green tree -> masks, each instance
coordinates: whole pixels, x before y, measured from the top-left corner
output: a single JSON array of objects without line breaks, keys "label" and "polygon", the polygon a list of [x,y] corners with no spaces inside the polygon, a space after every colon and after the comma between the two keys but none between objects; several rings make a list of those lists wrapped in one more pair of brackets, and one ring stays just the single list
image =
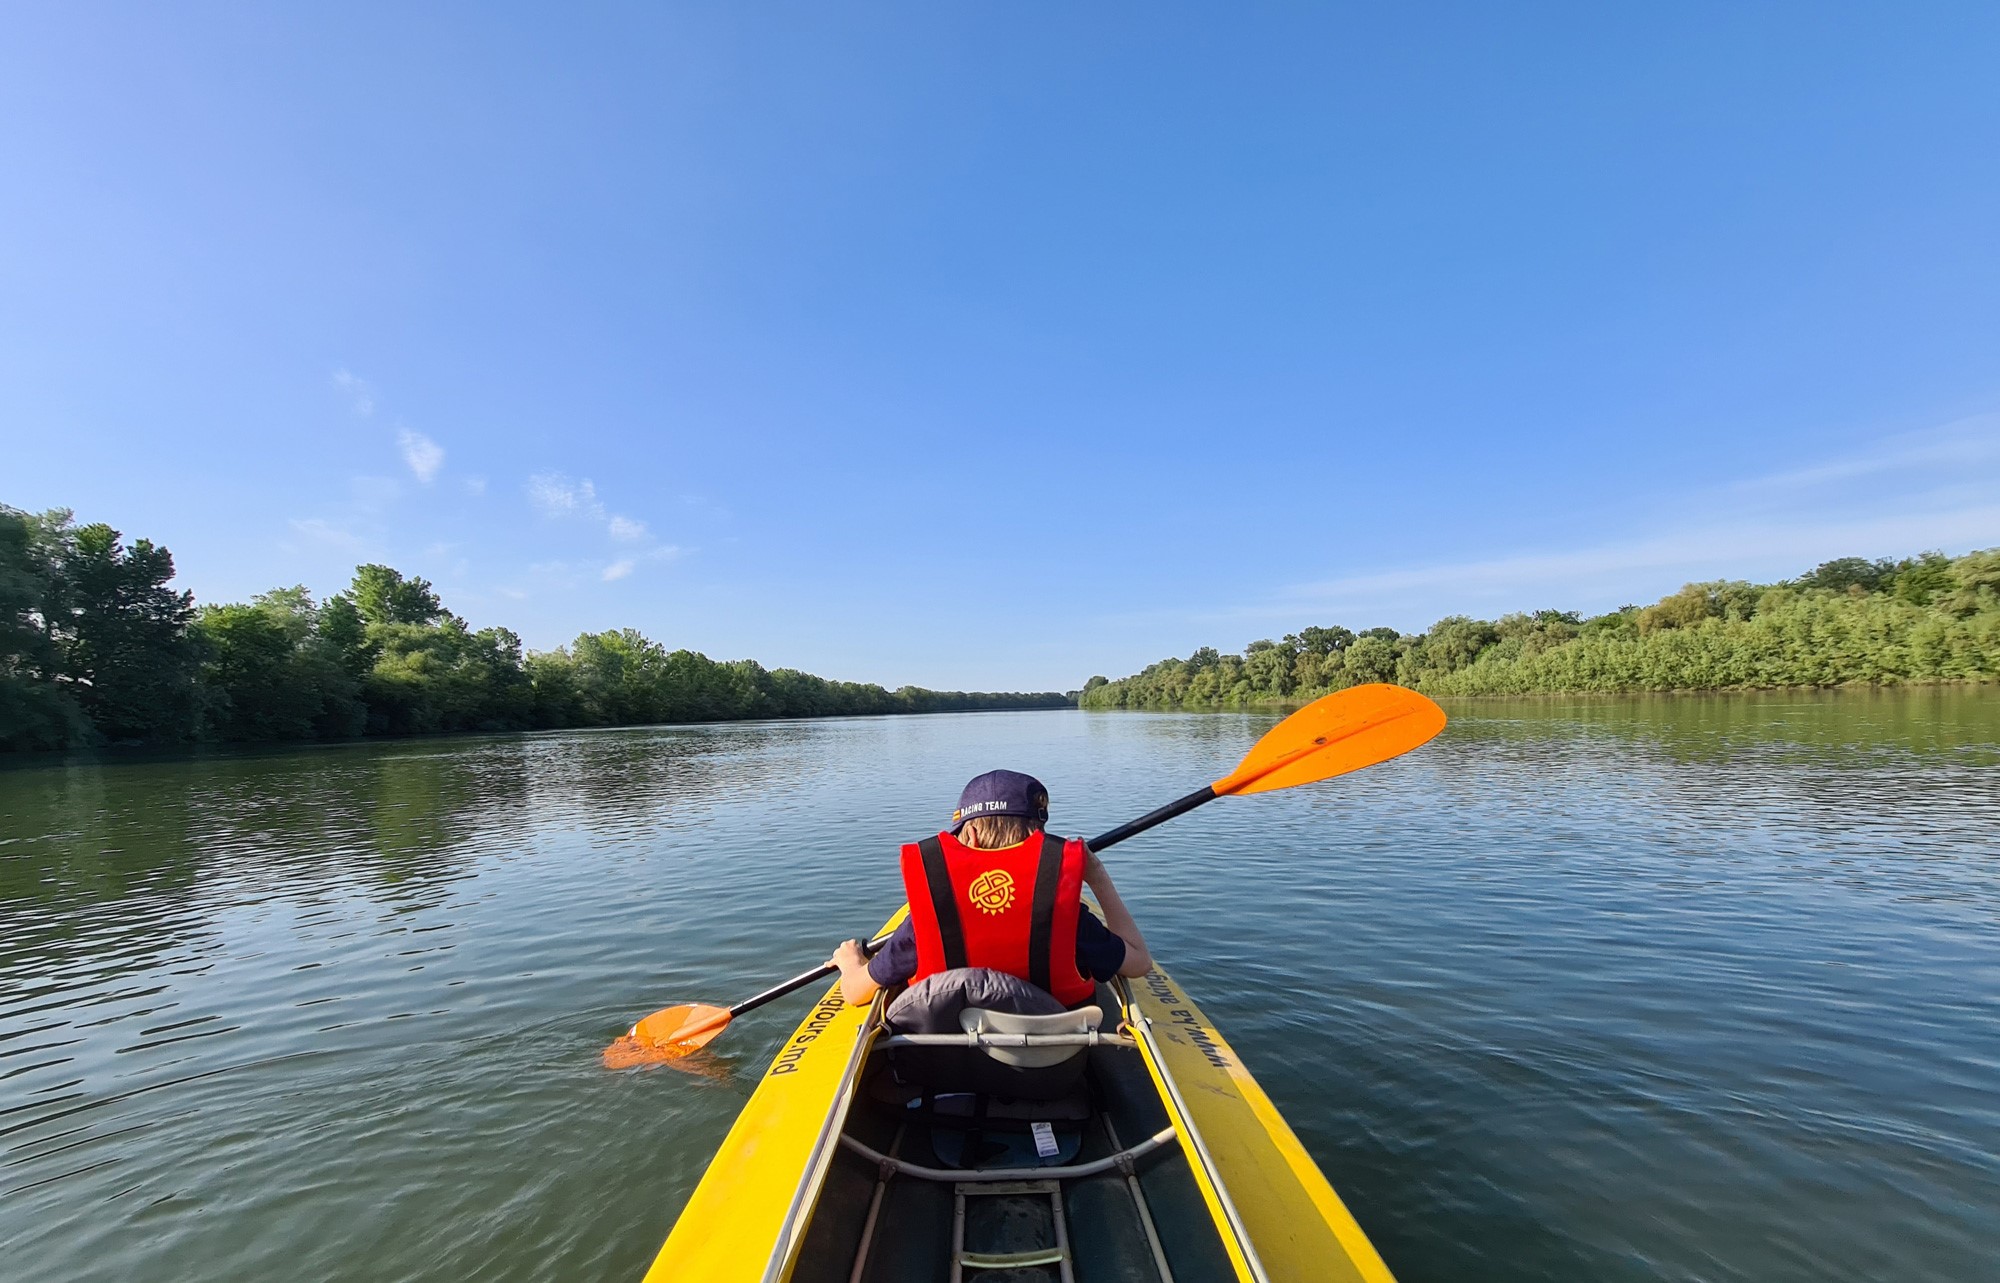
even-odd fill
[{"label": "green tree", "polygon": [[367,625],[351,595],[343,593],[332,596],[320,607],[316,622],[316,635],[328,658],[339,664],[357,679],[373,665],[375,652],[367,637]]},{"label": "green tree", "polygon": [[54,570],[37,537],[38,524],[23,512],[0,505],[0,751],[59,749],[88,741],[93,730],[61,680],[61,653],[52,632],[49,612]]},{"label": "green tree", "polygon": [[[1585,620],[1576,613],[1549,609],[1507,615],[1495,623],[1453,615],[1413,638],[1389,628],[1304,630],[1282,643],[1253,642],[1239,658],[1204,647],[1187,660],[1165,659],[1127,678],[1088,684],[1079,701],[1089,708],[1208,707],[1302,699],[1363,682],[1398,680],[1442,696],[1550,691],[1703,690],[1736,688],[2000,680],[2000,548],[1951,558],[1932,552],[1898,561],[1849,558],[1827,563],[1793,581],[1765,586],[1732,580],[1691,584],[1643,609],[1632,604]],[[1290,690],[1280,693],[1264,675],[1264,666],[1286,649],[1292,654]]]},{"label": "green tree", "polygon": [[1371,629],[1359,635],[1346,649],[1343,657],[1342,686],[1393,681],[1396,674],[1397,655],[1395,644],[1380,635],[1385,630]]},{"label": "green tree", "polygon": [[1905,559],[1897,564],[1888,586],[1897,598],[1917,606],[1926,606],[1943,597],[1948,596],[1957,588],[1958,582],[1951,560],[1938,551],[1927,551],[1914,558]]},{"label": "green tree", "polygon": [[235,604],[203,607],[193,626],[203,645],[202,681],[208,692],[206,723],[211,737],[226,740],[276,740],[312,738],[318,704],[317,691],[302,688],[298,680],[298,645],[279,614],[256,605]]},{"label": "green tree", "polygon": [[1823,563],[1793,582],[1799,588],[1814,588],[1843,592],[1857,589],[1865,593],[1880,591],[1896,574],[1896,564],[1886,560],[1872,561],[1857,557],[1845,557]]},{"label": "green tree", "polygon": [[370,623],[369,638],[377,657],[362,683],[369,733],[401,735],[473,730],[496,731],[525,728],[532,724],[534,702],[518,636],[503,628],[470,631],[461,619],[447,614],[441,624]]},{"label": "green tree", "polygon": [[1404,650],[1399,667],[1405,681],[1420,684],[1426,677],[1454,672],[1471,665],[1485,649],[1500,640],[1500,635],[1493,623],[1460,615],[1441,619],[1427,632],[1412,640]]},{"label": "green tree", "polygon": [[1951,567],[1955,588],[1937,603],[1942,609],[1959,618],[1967,618],[1977,615],[2000,614],[2000,549],[1990,549],[1971,553],[1954,561]]},{"label": "green tree", "polygon": [[202,679],[206,694],[206,737],[228,741],[342,738],[361,733],[366,724],[366,709],[360,698],[361,656],[354,653],[359,624],[351,603],[339,596],[320,608],[303,586],[261,593],[252,603],[204,607],[194,623],[203,654]]},{"label": "green tree", "polygon": [[1295,681],[1294,665],[1297,658],[1296,643],[1289,637],[1285,644],[1264,640],[1252,643],[1246,648],[1243,664],[1244,680],[1248,681],[1253,692],[1268,696],[1283,697],[1292,693]]},{"label": "green tree", "polygon": [[141,538],[127,548],[120,533],[102,522],[75,528],[67,513],[53,514],[40,531],[54,569],[49,604],[50,635],[60,651],[62,680],[99,734],[114,741],[175,742],[192,737],[197,723],[196,651],[187,629],[194,613],[192,594],[167,587],[176,573],[170,551]]},{"label": "green tree", "polygon": [[1639,608],[1634,605],[1624,605],[1616,610],[1584,620],[1579,633],[1584,636],[1616,635],[1629,637],[1637,636]]},{"label": "green tree", "polygon": [[369,564],[358,567],[349,593],[362,619],[370,625],[405,625],[422,626],[436,623],[447,615],[430,583],[422,578],[406,578],[399,572],[385,565]]},{"label": "green tree", "polygon": [[[517,635],[504,628],[472,629],[444,606],[430,582],[379,564],[359,566],[349,589],[317,604],[304,586],[273,589],[246,603],[208,605],[196,613],[191,595],[167,587],[175,571],[168,551],[142,539],[129,546],[107,525],[76,526],[67,510],[34,516],[0,506],[0,750],[60,748],[101,738],[158,743],[189,738],[250,741],[778,716],[808,716],[1067,706],[1073,700],[1059,693],[946,692],[832,681],[790,669],[767,670],[754,660],[716,661],[688,649],[670,651],[633,630],[583,635],[569,648],[527,656]],[[1216,659],[1221,691],[1237,700],[1250,690],[1238,657]]]}]

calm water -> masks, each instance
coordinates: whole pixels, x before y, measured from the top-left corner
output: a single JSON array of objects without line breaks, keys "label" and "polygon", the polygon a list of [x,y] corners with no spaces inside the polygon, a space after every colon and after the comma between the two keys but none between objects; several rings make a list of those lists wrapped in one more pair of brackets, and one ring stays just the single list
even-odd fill
[{"label": "calm water", "polygon": [[[636,1015],[675,1000],[739,998],[876,926],[898,900],[893,845],[939,824],[965,777],[998,764],[1034,771],[1053,786],[1056,827],[1095,833],[1224,772],[1270,718],[1056,712],[662,729],[335,747],[282,754],[0,770],[0,1253],[12,1280],[631,1280],[644,1268],[781,1034],[799,1017],[796,1003],[748,1017],[719,1042],[707,1073],[601,1071],[597,1050]],[[1153,944],[1232,1037],[1404,1281],[1992,1279],[2000,1238],[2000,697],[1992,692],[1460,706],[1445,737],[1415,756],[1313,789],[1220,803],[1114,851],[1108,858]]]}]

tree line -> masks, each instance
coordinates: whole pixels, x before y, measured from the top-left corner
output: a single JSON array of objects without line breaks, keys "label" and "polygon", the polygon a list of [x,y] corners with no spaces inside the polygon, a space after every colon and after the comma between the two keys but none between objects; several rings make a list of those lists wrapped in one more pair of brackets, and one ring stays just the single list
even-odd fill
[{"label": "tree line", "polygon": [[1204,646],[1185,659],[1167,658],[1123,679],[1089,678],[1078,701],[1086,708],[1208,708],[1299,701],[1366,682],[1395,682],[1437,695],[1749,689],[1919,682],[1985,682],[2000,679],[2000,548],[1950,558],[1936,551],[1898,560],[1849,557],[1826,562],[1798,578],[1771,584],[1724,581],[1691,584],[1647,607],[1629,605],[1588,619],[1572,611],[1542,610],[1485,620],[1450,615],[1419,635],[1386,628],[1309,627],[1276,641],[1255,640],[1239,656]]},{"label": "tree line", "polygon": [[359,566],[349,588],[318,600],[304,587],[278,588],[242,603],[198,605],[189,591],[173,589],[174,561],[167,549],[99,523],[78,525],[66,509],[33,514],[0,505],[0,751],[56,750],[86,745],[335,740],[361,736],[516,730],[745,719],[1063,707],[1074,703],[1067,694],[951,692],[836,681],[789,669],[768,670],[753,660],[717,661],[687,649],[671,650],[631,629],[582,634],[570,646],[532,653],[506,628],[475,629],[443,606],[431,583],[382,565]]}]

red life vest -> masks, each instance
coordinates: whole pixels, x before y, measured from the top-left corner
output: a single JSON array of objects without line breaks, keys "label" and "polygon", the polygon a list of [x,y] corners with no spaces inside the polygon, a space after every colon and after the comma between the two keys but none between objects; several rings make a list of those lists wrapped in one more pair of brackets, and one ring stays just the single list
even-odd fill
[{"label": "red life vest", "polygon": [[1009,973],[1038,986],[1070,1007],[1089,1000],[1095,994],[1095,983],[1078,971],[1075,948],[1085,857],[1084,842],[1037,833],[1017,846],[988,850],[966,847],[948,832],[902,847],[901,864],[919,959],[912,983],[939,972],[962,967],[983,967]]}]

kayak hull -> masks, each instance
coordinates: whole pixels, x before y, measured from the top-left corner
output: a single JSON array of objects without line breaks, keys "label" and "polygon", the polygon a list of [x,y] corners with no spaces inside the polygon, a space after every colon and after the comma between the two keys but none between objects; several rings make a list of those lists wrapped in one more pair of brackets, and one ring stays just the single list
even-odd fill
[{"label": "kayak hull", "polygon": [[1027,1159],[1046,1170],[971,1175],[936,1157],[963,1140],[935,1135],[916,1114],[879,1100],[890,1079],[879,998],[867,1008],[849,1007],[831,987],[777,1051],[647,1274],[647,1283],[694,1279],[710,1283],[899,1283],[952,1278],[952,1259],[992,1232],[1063,1242],[1071,1273],[1055,1264],[994,1277],[1159,1280],[1298,1280],[1391,1283],[1391,1275],[1365,1235],[1233,1049],[1168,974],[1157,968],[1141,979],[1099,990],[1107,1016],[1099,1045],[1086,1047],[1089,1114],[1063,1124],[1073,1155]]}]

